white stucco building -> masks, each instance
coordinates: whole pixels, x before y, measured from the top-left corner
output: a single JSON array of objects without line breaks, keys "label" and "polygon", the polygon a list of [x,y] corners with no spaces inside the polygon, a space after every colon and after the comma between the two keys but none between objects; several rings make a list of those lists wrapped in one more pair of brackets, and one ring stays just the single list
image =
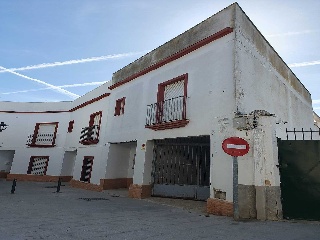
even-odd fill
[{"label": "white stucco building", "polygon": [[29,103],[1,102],[0,119],[9,125],[6,130],[0,133],[0,171],[8,180],[55,181],[60,177],[74,186],[94,190],[118,188],[129,188],[129,195],[137,199],[156,195],[207,200],[208,213],[233,215],[233,185],[232,158],[223,151],[221,145],[224,139],[235,136],[246,140],[250,147],[248,154],[239,157],[239,212],[241,218],[281,219],[281,197],[278,161],[277,138],[286,138],[285,128],[314,128],[312,104],[310,94],[261,34],[239,6],[235,3],[113,74],[112,80],[72,102],[48,103]]}]

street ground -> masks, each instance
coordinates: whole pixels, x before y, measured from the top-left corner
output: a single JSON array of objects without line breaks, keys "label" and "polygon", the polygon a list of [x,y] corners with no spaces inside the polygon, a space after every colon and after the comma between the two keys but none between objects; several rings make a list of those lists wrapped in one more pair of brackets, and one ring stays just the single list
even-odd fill
[{"label": "street ground", "polygon": [[227,217],[209,215],[205,214],[205,202],[196,202],[188,200],[153,198],[142,200],[128,198],[126,190],[118,190],[98,192],[88,191],[69,187],[67,183],[61,187],[60,193],[56,193],[55,183],[42,183],[18,182],[14,195],[10,193],[12,183],[0,180],[0,239],[7,240],[55,239],[64,240],[74,239],[78,240],[85,239],[122,239],[151,239],[155,240],[160,239],[196,239],[251,240],[255,239],[260,240],[320,240],[320,222],[296,221],[282,221],[278,222],[266,221],[235,221],[231,218]]}]

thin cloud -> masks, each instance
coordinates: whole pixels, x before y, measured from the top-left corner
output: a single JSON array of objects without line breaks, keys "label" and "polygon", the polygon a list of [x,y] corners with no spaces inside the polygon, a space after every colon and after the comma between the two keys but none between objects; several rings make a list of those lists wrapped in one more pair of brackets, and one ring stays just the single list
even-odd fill
[{"label": "thin cloud", "polygon": [[316,61],[303,62],[299,63],[294,63],[287,65],[290,67],[300,67],[311,66],[318,65],[320,64],[320,60],[316,60]]},{"label": "thin cloud", "polygon": [[305,34],[316,33],[320,31],[318,30],[303,30],[305,31],[290,32],[275,34],[266,35],[266,37],[281,37],[285,36],[300,35]]},{"label": "thin cloud", "polygon": [[316,99],[318,100],[312,100],[312,103],[315,104],[320,104],[320,99]]},{"label": "thin cloud", "polygon": [[320,110],[320,107],[315,107],[317,108],[313,108],[313,110]]},{"label": "thin cloud", "polygon": [[[60,62],[47,63],[43,63],[35,65],[33,65],[17,68],[11,68],[8,70],[15,71],[21,71],[37,69],[55,67],[60,66],[77,64],[82,63],[95,62],[108,60],[112,59],[116,59],[134,56],[135,55],[140,55],[146,53],[150,51],[143,51],[139,52],[132,52],[117,54],[108,55],[96,57],[86,58],[81,59],[71,60]],[[4,70],[0,70],[0,73],[6,72]]]},{"label": "thin cloud", "polygon": [[[58,86],[56,87],[63,88],[82,87],[87,86],[92,86],[101,85],[107,82],[105,81],[103,82],[93,82],[77,84],[65,85]],[[21,93],[34,92],[38,91],[51,89],[51,87],[47,87],[45,88],[32,89],[9,92],[0,93],[1,94],[5,95]]]},{"label": "thin cloud", "polygon": [[18,76],[29,80],[46,86],[53,90],[54,90],[60,93],[68,96],[72,98],[73,99],[80,97],[79,95],[73,93],[54,85],[44,82],[44,81],[29,77],[19,73],[13,71],[9,69],[5,68],[1,66],[0,65],[0,69],[1,69],[6,72],[8,72],[10,73]]}]

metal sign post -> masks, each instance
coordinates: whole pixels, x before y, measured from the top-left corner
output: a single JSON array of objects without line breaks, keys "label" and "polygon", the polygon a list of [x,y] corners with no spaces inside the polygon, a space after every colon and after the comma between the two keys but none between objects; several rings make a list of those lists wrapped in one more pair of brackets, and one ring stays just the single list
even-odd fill
[{"label": "metal sign post", "polygon": [[238,196],[238,161],[236,156],[233,156],[233,203],[234,219],[239,219],[239,213]]},{"label": "metal sign post", "polygon": [[223,147],[224,152],[233,157],[233,203],[234,219],[238,219],[240,218],[239,214],[238,193],[238,161],[237,156],[242,156],[248,153],[249,149],[249,145],[247,141],[241,138],[235,137],[232,137],[225,139],[222,144],[222,149]]}]

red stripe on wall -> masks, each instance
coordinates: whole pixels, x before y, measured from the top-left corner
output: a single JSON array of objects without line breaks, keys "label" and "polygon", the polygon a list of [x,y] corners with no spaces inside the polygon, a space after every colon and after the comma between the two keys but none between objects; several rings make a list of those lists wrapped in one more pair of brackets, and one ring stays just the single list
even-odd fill
[{"label": "red stripe on wall", "polygon": [[103,94],[97,97],[83,103],[69,110],[69,112],[72,112],[77,110],[86,106],[102,99],[110,95],[110,93],[107,93]]},{"label": "red stripe on wall", "polygon": [[227,27],[220,31],[194,44],[193,44],[186,48],[164,59],[159,61],[159,62],[152,65],[139,72],[132,75],[119,82],[112,85],[108,88],[111,90],[118,87],[139,77],[146,74],[151,71],[152,71],[169,63],[201,47],[226,35],[232,32],[233,32],[233,28]]}]

